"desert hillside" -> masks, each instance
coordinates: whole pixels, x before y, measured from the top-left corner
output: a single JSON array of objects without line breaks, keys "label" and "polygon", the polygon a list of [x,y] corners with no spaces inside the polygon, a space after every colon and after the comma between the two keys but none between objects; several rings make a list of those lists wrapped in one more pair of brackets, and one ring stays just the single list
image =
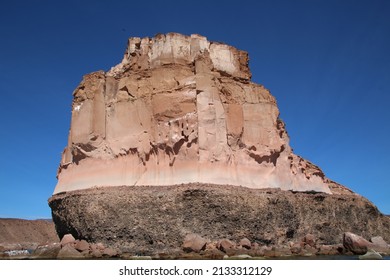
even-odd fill
[{"label": "desert hillside", "polygon": [[39,243],[58,242],[58,237],[56,233],[54,223],[50,220],[31,220],[0,218],[0,243]]}]

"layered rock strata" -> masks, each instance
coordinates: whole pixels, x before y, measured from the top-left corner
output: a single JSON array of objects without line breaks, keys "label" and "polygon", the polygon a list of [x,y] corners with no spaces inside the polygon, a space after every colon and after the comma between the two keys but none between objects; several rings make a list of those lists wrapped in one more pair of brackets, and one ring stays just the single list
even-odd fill
[{"label": "layered rock strata", "polygon": [[137,253],[179,248],[187,234],[197,234],[208,240],[230,239],[237,242],[245,238],[258,244],[280,244],[290,241],[298,242],[309,233],[319,237],[319,244],[341,243],[342,232],[351,231],[367,238],[378,235],[390,242],[389,218],[381,214],[373,204],[341,185],[326,178],[320,168],[293,153],[284,124],[280,119],[275,98],[263,86],[250,82],[251,74],[248,67],[248,54],[233,47],[209,41],[204,37],[197,35],[187,36],[171,33],[150,38],[130,38],[122,62],[107,72],[100,71],[85,76],[73,94],[72,118],[68,144],[63,153],[58,173],[58,183],[49,203],[59,237],[71,232],[78,239],[104,243]]},{"label": "layered rock strata", "polygon": [[145,185],[166,186],[184,183],[226,184],[254,188],[279,188],[285,190],[330,192],[321,169],[292,153],[284,124],[279,118],[279,111],[274,97],[263,86],[250,82],[251,74],[248,67],[248,54],[233,47],[209,41],[204,37],[197,35],[187,36],[171,33],[150,38],[130,38],[122,62],[107,72],[100,71],[85,76],[73,94],[72,118],[68,144],[63,154],[58,174],[58,182],[54,193],[100,186],[140,186]]}]

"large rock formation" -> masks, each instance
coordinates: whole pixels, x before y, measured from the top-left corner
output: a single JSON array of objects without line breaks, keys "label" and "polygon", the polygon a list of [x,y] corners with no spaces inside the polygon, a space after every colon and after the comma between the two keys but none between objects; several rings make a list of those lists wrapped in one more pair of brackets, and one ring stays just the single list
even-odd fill
[{"label": "large rock formation", "polygon": [[[322,215],[320,228],[336,227],[324,240],[329,240],[349,229],[347,224],[369,223],[369,215],[353,216],[357,219],[350,223],[349,203],[356,200],[364,200],[359,207],[376,215],[368,234],[382,235],[378,230],[386,227],[387,220],[369,202],[342,186],[326,178],[318,167],[292,152],[284,123],[280,120],[275,98],[263,86],[250,82],[251,74],[248,67],[248,54],[233,47],[209,41],[204,37],[197,35],[186,36],[171,33],[151,38],[130,38],[122,62],[107,72],[101,71],[86,75],[73,94],[72,118],[68,144],[64,151],[58,173],[58,183],[49,202],[60,237],[69,231],[76,237],[96,241],[116,242],[127,244],[147,243],[176,244],[186,233],[196,233],[213,238],[222,237],[241,238],[247,236],[275,243],[302,236],[319,227],[314,222]],[[343,200],[341,196],[349,196],[339,212],[328,206]],[[163,215],[164,226],[151,217]],[[196,204],[197,196],[197,189],[202,193],[201,205]],[[219,223],[218,227],[203,224],[202,219],[208,224]],[[266,189],[275,189],[265,196]],[[323,193],[318,197],[313,195]]]},{"label": "large rock formation", "polygon": [[58,175],[58,184],[54,193],[98,186],[170,185],[194,182],[243,186],[253,188],[279,188],[286,190],[330,192],[320,169],[292,153],[284,124],[280,119],[275,99],[263,86],[250,82],[247,53],[223,44],[210,42],[204,37],[198,35],[186,36],[171,33],[153,38],[130,38],[123,61],[106,73],[102,71],[86,75],[74,93],[71,128],[68,145],[64,151]]}]

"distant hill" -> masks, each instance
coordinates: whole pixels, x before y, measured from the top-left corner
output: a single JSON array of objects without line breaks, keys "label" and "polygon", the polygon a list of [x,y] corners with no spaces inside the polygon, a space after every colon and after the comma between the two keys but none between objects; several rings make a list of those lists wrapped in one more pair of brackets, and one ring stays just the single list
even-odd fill
[{"label": "distant hill", "polygon": [[0,243],[39,243],[41,244],[49,242],[58,242],[59,240],[55,228],[54,224],[51,219],[30,220],[7,218],[0,218]]}]

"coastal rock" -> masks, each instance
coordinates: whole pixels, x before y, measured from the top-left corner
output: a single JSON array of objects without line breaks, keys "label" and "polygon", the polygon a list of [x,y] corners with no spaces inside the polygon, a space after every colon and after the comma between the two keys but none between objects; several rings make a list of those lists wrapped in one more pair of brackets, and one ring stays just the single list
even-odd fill
[{"label": "coastal rock", "polygon": [[343,236],[343,244],[346,249],[354,253],[355,254],[357,254],[361,255],[367,253],[367,250],[370,245],[370,242],[358,235],[354,234],[350,232],[346,232]]},{"label": "coastal rock", "polygon": [[226,253],[227,253],[232,250],[236,248],[236,243],[228,239],[223,239],[218,242],[218,249]]},{"label": "coastal rock", "polygon": [[364,255],[360,255],[359,258],[361,260],[382,260],[383,258],[379,253],[371,249],[369,249]]},{"label": "coastal rock", "polygon": [[301,254],[305,256],[309,256],[316,255],[318,253],[318,249],[309,245],[305,244],[307,245],[304,245],[303,249],[301,253],[303,253]]},{"label": "coastal rock", "polygon": [[312,247],[315,247],[316,245],[316,239],[314,235],[312,234],[306,234],[304,238],[303,239],[304,244],[306,244]]},{"label": "coastal rock", "polygon": [[337,251],[338,247],[337,245],[320,245],[318,249],[318,255],[336,255],[340,254],[338,250]]},{"label": "coastal rock", "polygon": [[80,259],[85,257],[78,251],[70,245],[70,242],[62,247],[57,256],[58,259]]},{"label": "coastal rock", "polygon": [[[377,211],[367,199],[354,195],[321,195],[322,199],[318,200],[318,194],[289,192],[278,190],[266,190],[227,186],[194,184],[166,187],[151,186],[100,188],[59,194],[52,198],[50,202],[53,210],[53,215],[61,226],[57,227],[61,232],[78,231],[80,240],[88,235],[90,243],[103,243],[110,247],[120,243],[134,253],[138,253],[140,247],[145,249],[144,254],[153,254],[157,251],[172,248],[181,249],[186,233],[192,230],[200,232],[210,240],[220,240],[222,234],[230,240],[240,240],[244,236],[260,244],[279,245],[290,242],[299,243],[307,233],[308,229],[316,236],[318,245],[343,243],[343,232],[351,230],[358,234],[366,234],[370,236],[382,235],[386,239],[390,238],[390,220]],[[164,233],[164,244],[157,248],[156,244],[162,239],[161,234]],[[138,226],[129,228],[129,224]],[[115,235],[116,239],[108,238]],[[313,209],[322,209],[314,212]]]},{"label": "coastal rock", "polygon": [[204,258],[213,260],[218,259],[223,259],[223,258],[225,255],[225,253],[215,248],[211,249],[207,249],[207,247],[202,256],[204,256]]},{"label": "coastal rock", "polygon": [[[381,235],[386,239],[390,239],[389,218],[380,213],[372,203],[343,186],[327,178],[319,167],[293,153],[284,122],[280,118],[276,100],[265,87],[251,81],[247,53],[225,44],[212,42],[199,35],[187,36],[175,33],[157,35],[152,38],[130,38],[122,62],[106,72],[100,71],[85,75],[73,94],[71,125],[67,144],[63,152],[57,175],[58,181],[49,203],[59,237],[70,233],[91,243],[101,242],[116,249],[123,247],[133,254],[166,254],[175,250],[181,251],[182,242],[187,232],[198,232],[212,240],[240,240],[244,236],[262,245],[273,246],[301,241],[309,231],[317,239],[302,245],[304,250],[317,250],[310,245],[341,243],[342,232],[351,231],[372,236]],[[222,247],[230,255],[244,249],[236,247],[229,249],[227,245]]]},{"label": "coastal rock", "polygon": [[72,234],[65,234],[62,238],[60,243],[62,247],[67,246],[65,245],[71,244],[71,245],[75,244],[76,240],[73,236]]},{"label": "coastal rock", "polygon": [[188,234],[185,238],[182,247],[185,252],[194,252],[198,253],[206,248],[206,239],[205,239],[200,236],[196,234]]},{"label": "coastal rock", "polygon": [[167,186],[186,183],[228,184],[252,188],[279,188],[287,190],[331,193],[323,173],[317,166],[292,153],[284,123],[280,118],[275,98],[263,86],[251,82],[247,53],[227,45],[210,41],[199,35],[186,36],[173,33],[149,38],[130,38],[122,62],[107,72],[100,71],[86,75],[73,93],[72,118],[68,144],[64,151],[58,173],[58,183],[53,194],[101,186]]},{"label": "coastal rock", "polygon": [[370,243],[368,246],[368,248],[376,251],[379,253],[383,254],[390,255],[390,245],[380,236],[376,236],[371,238],[370,239]]},{"label": "coastal rock", "polygon": [[102,251],[99,250],[95,248],[96,249],[92,249],[91,256],[94,258],[102,258],[103,254]]},{"label": "coastal rock", "polygon": [[380,236],[375,236],[370,239],[371,243],[375,246],[385,248],[389,248],[389,244]]},{"label": "coastal rock", "polygon": [[290,248],[283,246],[265,246],[263,249],[263,254],[265,257],[272,258],[285,257],[293,255],[290,249]]},{"label": "coastal rock", "polygon": [[105,248],[103,251],[102,255],[108,257],[115,257],[119,255],[119,252],[113,248]]},{"label": "coastal rock", "polygon": [[302,251],[302,248],[301,243],[294,243],[290,245],[290,250],[293,255],[300,255]]},{"label": "coastal rock", "polygon": [[239,245],[240,246],[243,248],[247,249],[251,249],[251,243],[249,239],[245,238],[244,238],[240,240]]},{"label": "coastal rock", "polygon": [[96,244],[96,249],[102,251],[105,249],[106,249],[106,247],[103,243],[99,242]]},{"label": "coastal rock", "polygon": [[75,249],[81,252],[84,251],[89,251],[90,247],[90,245],[87,241],[83,240],[77,240],[74,247]]}]

